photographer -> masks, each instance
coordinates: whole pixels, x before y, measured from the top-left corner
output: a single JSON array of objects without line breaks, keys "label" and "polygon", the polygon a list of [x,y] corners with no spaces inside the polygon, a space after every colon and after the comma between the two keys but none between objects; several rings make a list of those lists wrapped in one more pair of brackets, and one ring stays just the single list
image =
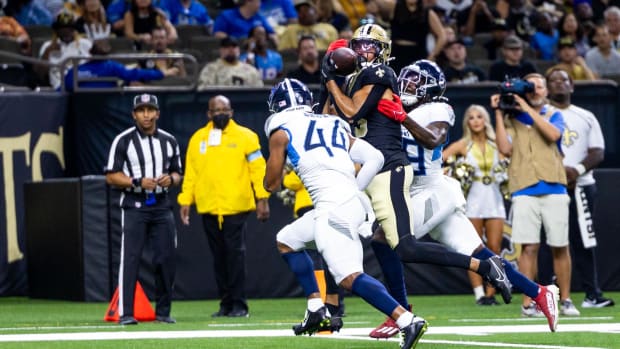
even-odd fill
[{"label": "photographer", "polygon": [[[527,86],[528,81],[532,86],[522,88],[531,92],[525,92],[523,97],[515,93],[511,94],[517,104],[510,110],[501,109],[506,105],[500,103],[500,94],[496,94],[491,97],[491,106],[495,110],[496,122],[496,141],[501,154],[512,158],[508,169],[509,179],[509,187],[512,197],[512,242],[522,244],[522,251],[518,261],[520,271],[530,279],[534,279],[537,271],[537,261],[541,235],[541,226],[545,228],[547,244],[552,248],[554,269],[560,289],[560,314],[578,316],[579,312],[570,300],[571,262],[569,250],[568,227],[569,200],[566,187],[567,181],[562,160],[560,142],[564,127],[563,115],[547,103],[547,90],[545,78],[539,74],[527,74],[522,82],[515,82],[511,85]],[[522,305],[522,316],[541,316],[533,300],[525,296]]]}]

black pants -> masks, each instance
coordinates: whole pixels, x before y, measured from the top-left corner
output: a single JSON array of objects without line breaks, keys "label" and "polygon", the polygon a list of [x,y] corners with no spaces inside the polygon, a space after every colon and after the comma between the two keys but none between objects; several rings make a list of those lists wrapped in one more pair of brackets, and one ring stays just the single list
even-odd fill
[{"label": "black pants", "polygon": [[220,308],[226,312],[233,310],[242,309],[248,310],[245,292],[246,264],[246,248],[245,244],[246,224],[249,212],[244,213],[224,216],[221,230],[219,227],[218,216],[207,214],[202,215],[204,228],[213,257],[215,277],[217,285],[220,302]]},{"label": "black pants", "polygon": [[141,255],[148,237],[150,237],[153,249],[153,264],[155,268],[156,304],[156,314],[162,316],[169,316],[170,313],[175,273],[175,256],[176,228],[172,211],[169,207],[156,207],[128,208],[122,209],[122,227],[121,258],[119,276],[119,312],[121,316],[127,315],[134,316],[134,301],[135,287],[138,276]]},{"label": "black pants", "polygon": [[[595,251],[595,247],[591,248],[584,248],[578,223],[574,191],[568,191],[571,198],[569,210],[569,239],[572,261],[573,275],[579,275],[581,279],[581,285],[587,297],[594,299],[603,295],[599,285],[597,268]],[[553,271],[552,268],[553,264],[549,247],[541,245],[538,264],[540,269],[539,276],[541,283],[548,284],[552,282]],[[594,215],[596,191],[596,185],[582,186],[588,202],[588,208],[593,216]]]}]

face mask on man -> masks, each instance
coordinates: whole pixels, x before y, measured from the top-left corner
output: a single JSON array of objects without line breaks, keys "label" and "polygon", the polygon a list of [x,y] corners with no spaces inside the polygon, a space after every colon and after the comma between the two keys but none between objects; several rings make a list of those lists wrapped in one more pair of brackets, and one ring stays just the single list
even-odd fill
[{"label": "face mask on man", "polygon": [[230,116],[226,114],[217,114],[213,116],[212,120],[215,128],[221,129],[223,130],[227,125],[230,119]]},{"label": "face mask on man", "polygon": [[237,56],[235,54],[231,54],[223,57],[224,60],[229,63],[235,63],[233,62],[237,61]]}]

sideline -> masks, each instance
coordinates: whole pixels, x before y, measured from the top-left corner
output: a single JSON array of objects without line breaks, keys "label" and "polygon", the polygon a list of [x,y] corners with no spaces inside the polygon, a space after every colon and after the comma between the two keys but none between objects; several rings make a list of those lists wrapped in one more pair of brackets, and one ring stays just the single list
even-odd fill
[{"label": "sideline", "polygon": [[[135,339],[164,339],[187,338],[219,338],[242,337],[294,337],[292,331],[288,329],[268,330],[212,330],[208,331],[202,330],[176,331],[135,331],[95,332],[28,334],[10,334],[0,335],[0,342],[26,342],[59,341],[104,340]],[[549,331],[547,325],[467,326],[438,326],[429,328],[427,335],[439,334],[485,335],[487,334],[506,333],[545,333]],[[607,323],[603,324],[564,324],[558,328],[557,332],[581,332],[614,333],[620,334],[620,323]],[[451,344],[465,344],[470,343],[474,345],[500,347],[529,348],[551,349],[566,348],[566,346],[532,345],[500,343],[452,341],[436,340],[425,338],[421,342]],[[350,328],[341,330],[340,334],[320,336],[316,337],[363,340],[370,339],[367,335],[371,328]],[[573,349],[596,349],[591,347],[569,347]]]}]

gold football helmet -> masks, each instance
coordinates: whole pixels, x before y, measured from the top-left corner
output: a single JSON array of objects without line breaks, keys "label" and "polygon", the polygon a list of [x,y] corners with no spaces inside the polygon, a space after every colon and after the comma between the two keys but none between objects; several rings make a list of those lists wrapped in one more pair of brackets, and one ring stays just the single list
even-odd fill
[{"label": "gold football helmet", "polygon": [[350,42],[350,48],[354,50],[359,56],[371,49],[374,49],[375,59],[372,61],[387,64],[389,60],[391,51],[391,41],[388,36],[386,31],[380,26],[376,24],[366,24],[357,28],[354,33]]}]

